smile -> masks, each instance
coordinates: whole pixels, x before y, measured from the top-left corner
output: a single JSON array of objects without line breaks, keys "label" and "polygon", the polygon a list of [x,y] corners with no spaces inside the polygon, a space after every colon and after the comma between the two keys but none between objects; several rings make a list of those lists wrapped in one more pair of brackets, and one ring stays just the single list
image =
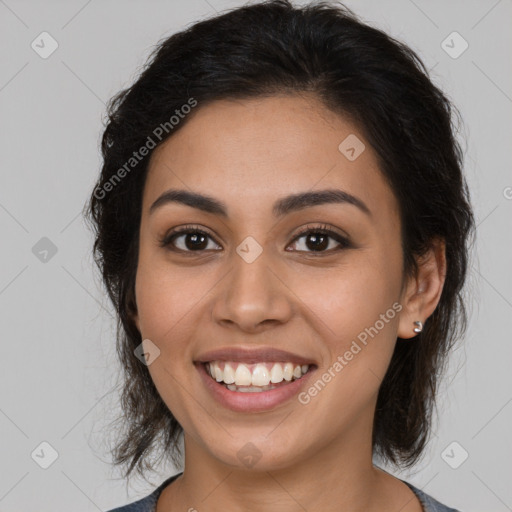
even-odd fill
[{"label": "smile", "polygon": [[211,361],[209,362],[197,362],[195,365],[210,396],[220,405],[227,409],[237,412],[254,413],[268,411],[291,400],[294,396],[298,395],[310,380],[317,368],[314,364],[306,365],[284,362],[246,363],[226,361]]}]

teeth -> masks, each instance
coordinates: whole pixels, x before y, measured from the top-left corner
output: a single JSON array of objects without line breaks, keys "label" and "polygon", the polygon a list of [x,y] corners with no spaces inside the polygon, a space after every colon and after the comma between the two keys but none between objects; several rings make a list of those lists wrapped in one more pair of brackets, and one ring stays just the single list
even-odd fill
[{"label": "teeth", "polygon": [[229,390],[234,391],[246,393],[259,392],[275,389],[275,386],[271,386],[257,387],[256,386],[244,387],[239,388],[235,385],[226,385],[226,386]]},{"label": "teeth", "polygon": [[272,367],[270,374],[270,381],[273,383],[278,383],[282,381],[284,377],[283,376],[283,370],[281,365],[279,364],[274,364]]},{"label": "teeth", "polygon": [[224,367],[223,377],[223,381],[227,384],[231,384],[235,383],[235,371],[229,363],[226,363]]},{"label": "teeth", "polygon": [[252,376],[252,386],[267,386],[270,381],[270,373],[268,369],[262,364],[257,364],[253,371]]},{"label": "teeth", "polygon": [[[252,376],[250,371],[245,365],[241,364],[237,367],[235,374],[235,383],[237,386],[244,385],[251,385],[252,381]],[[223,374],[222,370],[219,369],[222,376]],[[215,366],[216,373],[218,366]]]},{"label": "teeth", "polygon": [[291,381],[293,376],[294,368],[293,364],[291,363],[286,363],[284,366],[283,372],[284,378],[287,381]]},{"label": "teeth", "polygon": [[[218,382],[222,382],[228,385],[228,390],[235,386],[251,386],[260,391],[263,387],[271,389],[268,384],[277,384],[285,380],[289,382],[295,379],[301,378],[309,369],[309,365],[296,365],[290,362],[282,363],[278,362],[272,363],[267,363],[247,364],[235,362],[212,361],[206,364],[207,373]],[[246,388],[247,392],[252,388]]]}]

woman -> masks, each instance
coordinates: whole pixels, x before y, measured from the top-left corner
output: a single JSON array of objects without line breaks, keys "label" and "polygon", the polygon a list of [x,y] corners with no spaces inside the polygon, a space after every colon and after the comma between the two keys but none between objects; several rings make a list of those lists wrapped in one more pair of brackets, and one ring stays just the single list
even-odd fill
[{"label": "woman", "polygon": [[474,220],[451,117],[454,107],[432,83],[420,59],[408,47],[358,20],[348,9],[326,3],[297,7],[280,0],[242,7],[196,24],[160,43],[135,84],[112,99],[102,145],[104,164],[87,209],[96,232],[95,253],[106,287],[119,315],[118,349],[126,376],[122,399],[126,429],[114,450],[115,462],[141,474],[153,467],[148,457],[156,449],[182,467],[179,442],[184,434],[184,470],[163,482],[150,496],[115,511],[233,510],[454,511],[406,482],[378,468],[373,459],[407,468],[418,460],[428,440],[437,383],[452,346],[467,324],[462,294]]}]

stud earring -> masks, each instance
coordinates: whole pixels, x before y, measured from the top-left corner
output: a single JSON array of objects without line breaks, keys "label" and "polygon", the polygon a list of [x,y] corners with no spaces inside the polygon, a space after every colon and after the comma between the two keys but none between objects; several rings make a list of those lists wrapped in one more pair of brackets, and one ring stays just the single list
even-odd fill
[{"label": "stud earring", "polygon": [[415,333],[419,333],[422,332],[423,328],[423,325],[421,321],[415,321],[414,324],[418,326],[413,329]]}]

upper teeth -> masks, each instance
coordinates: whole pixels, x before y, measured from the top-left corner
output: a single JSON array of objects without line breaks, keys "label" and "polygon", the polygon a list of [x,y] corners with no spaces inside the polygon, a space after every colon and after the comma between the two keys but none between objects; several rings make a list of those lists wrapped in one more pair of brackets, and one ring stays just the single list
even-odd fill
[{"label": "upper teeth", "polygon": [[283,363],[267,363],[247,364],[236,362],[213,361],[206,364],[207,372],[218,382],[223,382],[227,384],[234,384],[238,386],[248,385],[259,386],[266,386],[270,383],[279,383],[285,380],[290,381],[294,378],[298,379],[308,371],[310,365],[297,365],[291,362]]}]

